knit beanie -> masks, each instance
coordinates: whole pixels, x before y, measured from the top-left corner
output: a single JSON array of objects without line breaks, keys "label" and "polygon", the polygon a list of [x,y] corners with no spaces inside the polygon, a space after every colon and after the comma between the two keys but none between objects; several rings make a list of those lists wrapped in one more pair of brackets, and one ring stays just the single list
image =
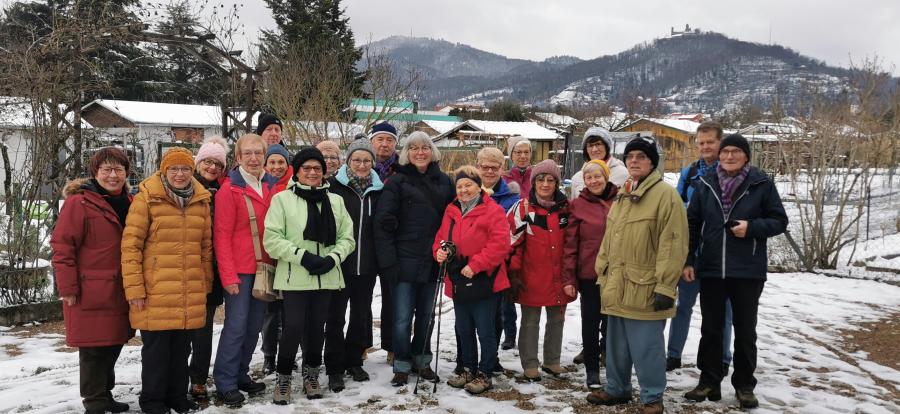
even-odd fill
[{"label": "knit beanie", "polygon": [[540,162],[532,167],[531,176],[532,185],[533,186],[538,176],[545,174],[549,174],[554,177],[558,184],[562,183],[559,169],[558,165],[552,159],[547,159]]},{"label": "knit beanie", "polygon": [[394,126],[387,122],[382,122],[377,124],[372,127],[371,132],[368,137],[370,139],[374,138],[377,134],[382,133],[386,133],[392,136],[396,140],[398,140],[397,132]]},{"label": "knit beanie", "polygon": [[295,173],[300,171],[303,163],[309,160],[317,160],[321,165],[323,174],[327,176],[327,166],[323,155],[320,150],[314,147],[308,147],[303,149],[302,149],[295,155],[291,161],[292,167]]},{"label": "knit beanie", "polygon": [[227,163],[227,155],[229,148],[227,141],[223,138],[219,136],[213,136],[204,140],[204,142],[199,149],[194,159],[197,163],[207,159],[211,159],[219,162],[224,167]]},{"label": "knit beanie", "polygon": [[367,139],[357,139],[348,145],[346,152],[346,159],[348,163],[354,152],[359,151],[364,151],[368,152],[372,156],[372,160],[376,160],[375,155],[371,145],[371,142]]},{"label": "knit beanie", "polygon": [[606,180],[608,180],[610,176],[610,170],[606,162],[602,160],[593,160],[586,162],[583,166],[581,170],[583,174],[587,172],[585,171],[593,164],[599,165],[601,169]]},{"label": "knit beanie", "polygon": [[168,168],[177,165],[188,165],[193,170],[195,166],[193,154],[188,149],[181,147],[175,147],[168,150],[163,157],[160,163],[160,170],[164,175]]},{"label": "knit beanie", "polygon": [[656,141],[648,137],[637,137],[628,142],[625,148],[624,155],[627,159],[627,156],[630,152],[635,150],[643,152],[651,161],[654,168],[658,168],[659,158],[660,158],[657,146]]},{"label": "knit beanie", "polygon": [[278,144],[274,144],[268,146],[265,157],[264,163],[268,161],[269,157],[273,155],[282,155],[287,163],[291,160],[289,152],[282,145]]},{"label": "knit beanie", "polygon": [[527,144],[531,149],[531,142],[527,138],[520,136],[514,136],[507,139],[507,155],[512,158],[512,154],[515,147],[521,144]]},{"label": "knit beanie", "polygon": [[587,146],[592,143],[600,141],[605,145],[607,157],[611,156],[612,141],[612,137],[608,130],[600,127],[592,127],[585,132],[582,145],[582,154],[585,162],[590,161],[590,157],[587,151]]},{"label": "knit beanie", "polygon": [[269,125],[276,124],[283,128],[282,121],[273,114],[261,113],[258,118],[258,125],[256,129],[256,134],[261,135]]},{"label": "knit beanie", "polygon": [[721,152],[725,147],[730,146],[736,147],[742,150],[746,155],[749,161],[751,157],[751,151],[750,146],[748,142],[742,135],[738,134],[731,134],[722,139],[719,146],[719,152]]}]

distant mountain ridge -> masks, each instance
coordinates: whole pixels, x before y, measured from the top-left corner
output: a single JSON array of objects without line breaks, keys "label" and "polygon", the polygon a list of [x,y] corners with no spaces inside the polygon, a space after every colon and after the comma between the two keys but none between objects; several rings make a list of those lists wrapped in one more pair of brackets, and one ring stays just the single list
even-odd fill
[{"label": "distant mountain ridge", "polygon": [[745,42],[712,32],[657,39],[640,44],[620,53],[586,60],[565,56],[549,58],[541,62],[509,58],[461,44],[442,40],[393,36],[370,44],[376,53],[387,53],[398,65],[420,69],[427,77],[420,100],[424,105],[465,100],[513,99],[533,105],[608,103],[621,106],[637,98],[654,98],[669,111],[717,113],[747,103],[768,107],[776,97],[783,106],[790,108],[799,101],[810,88],[837,95],[845,88],[852,74],[852,70],[830,66],[781,46]]}]

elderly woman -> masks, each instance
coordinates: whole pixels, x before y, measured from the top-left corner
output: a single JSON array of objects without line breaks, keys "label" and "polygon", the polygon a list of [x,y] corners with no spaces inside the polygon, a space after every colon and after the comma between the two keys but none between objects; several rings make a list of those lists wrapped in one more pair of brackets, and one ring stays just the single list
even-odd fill
[{"label": "elderly woman", "polygon": [[251,395],[262,392],[265,388],[265,383],[253,381],[249,375],[249,364],[259,336],[267,303],[253,297],[252,292],[258,261],[271,263],[269,256],[261,247],[261,236],[264,230],[264,220],[268,209],[276,179],[266,174],[263,168],[267,145],[260,135],[246,134],[236,141],[235,158],[238,166],[229,173],[216,197],[217,213],[215,220],[215,251],[220,273],[221,283],[225,291],[225,319],[217,351],[214,373],[218,399],[227,405],[237,405],[244,401],[243,391]]},{"label": "elderly woman", "polygon": [[757,361],[756,329],[759,301],[767,276],[767,240],[785,231],[788,220],[775,184],[766,174],[749,164],[751,153],[747,140],[740,135],[734,134],[723,138],[719,147],[719,165],[702,177],[695,189],[688,207],[688,219],[690,230],[690,253],[682,276],[687,282],[699,278],[702,318],[701,335],[698,353],[698,363],[701,373],[698,387],[684,395],[687,399],[698,401],[708,400],[715,401],[721,399],[720,384],[723,378],[723,324],[725,319],[727,299],[731,302],[735,340],[733,358],[734,369],[731,379],[740,407],[744,409],[758,407],[758,401],[753,392],[757,382],[754,373]]},{"label": "elderly woman", "polygon": [[555,377],[565,372],[560,363],[565,306],[576,297],[573,289],[564,290],[562,276],[563,235],[569,220],[568,201],[559,188],[561,181],[558,167],[553,160],[545,160],[530,169],[532,178],[531,193],[516,204],[508,214],[509,225],[512,230],[513,251],[510,266],[511,298],[521,305],[522,315],[518,346],[525,379],[531,381],[539,381],[538,339],[541,310],[546,309],[547,318],[543,348],[543,365],[539,367]]},{"label": "elderly woman", "polygon": [[[377,272],[373,223],[373,217],[383,185],[373,168],[375,155],[368,139],[364,138],[352,142],[347,149],[347,162],[329,181],[329,191],[342,197],[346,208],[353,221],[353,232],[357,247],[341,265],[344,277],[346,288],[336,292],[332,299],[326,324],[325,363],[329,381],[329,390],[338,391],[344,388],[343,376],[345,371],[357,382],[369,380],[369,375],[363,368],[363,355],[372,342],[373,317],[371,308]],[[344,332],[345,318],[348,302],[350,307],[346,336]]]},{"label": "elderly woman", "polygon": [[171,148],[162,158],[159,170],[139,184],[139,191],[130,206],[122,239],[122,270],[125,295],[130,305],[130,319],[132,327],[141,331],[142,346],[142,388],[139,399],[140,408],[147,413],[187,412],[197,408],[197,404],[187,399],[189,373],[188,358],[193,330],[204,327],[206,319],[206,295],[212,291],[212,220],[210,216],[211,194],[193,177],[194,167],[193,153],[183,148]]},{"label": "elderly woman", "polygon": [[[610,170],[609,177],[607,181],[618,187],[622,186],[628,177],[628,173],[624,164],[619,160],[612,156],[612,137],[608,130],[598,127],[592,127],[585,132],[582,145],[582,154],[585,163],[594,160],[601,160],[605,162]],[[586,183],[582,171],[578,171],[571,179],[571,188],[570,199],[574,200],[581,195]]]},{"label": "elderly woman", "polygon": [[395,355],[391,385],[401,386],[407,383],[410,372],[414,370],[425,380],[437,380],[436,374],[429,366],[431,359],[429,322],[432,316],[433,304],[436,295],[438,266],[433,258],[430,247],[440,225],[442,216],[454,193],[452,180],[439,169],[440,153],[428,135],[418,131],[408,136],[399,157],[400,168],[388,179],[376,209],[375,220],[376,255],[382,275],[392,282],[394,313],[394,327],[393,348]]},{"label": "elderly woman", "polygon": [[70,181],[64,188],[65,202],[51,237],[52,259],[58,291],[63,303],[67,346],[79,348],[80,392],[87,413],[122,412],[129,410],[128,404],[115,401],[111,392],[116,382],[114,366],[123,346],[133,335],[128,319],[128,307],[122,285],[120,255],[122,231],[131,202],[127,187],[127,177],[131,163],[123,150],[108,146],[97,151],[90,159],[91,178]]},{"label": "elderly woman", "polygon": [[503,177],[510,186],[512,192],[518,191],[520,198],[526,199],[530,196],[533,174],[531,165],[532,155],[532,149],[531,142],[526,138],[519,136],[515,136],[508,139],[507,144],[508,155],[512,163],[512,167]]},{"label": "elderly woman", "polygon": [[[454,299],[455,327],[462,354],[457,357],[462,360],[465,369],[457,376],[449,380],[448,384],[456,388],[465,388],[470,394],[480,394],[492,388],[491,376],[497,364],[497,337],[495,316],[498,311],[499,292],[508,288],[505,260],[509,252],[509,228],[505,220],[505,211],[482,188],[483,183],[476,168],[469,166],[462,166],[454,172],[457,198],[445,210],[441,227],[435,237],[432,249],[438,264],[449,260],[448,269],[453,269],[445,279],[445,294]],[[474,295],[458,294],[461,285],[476,282],[480,288]],[[443,245],[445,241],[451,241],[455,247],[455,252]],[[481,344],[481,358],[479,362],[477,342]]]},{"label": "elderly woman", "polygon": [[[214,277],[211,293],[207,295],[206,304],[206,321],[203,328],[196,330],[191,341],[192,352],[189,366],[191,384],[190,393],[195,400],[203,400],[208,399],[207,383],[212,349],[213,320],[217,307],[223,303],[223,289],[220,282],[217,264],[214,259],[213,269]],[[199,183],[211,193],[210,215],[214,220],[215,212],[215,195],[224,180],[224,174],[229,145],[224,139],[218,136],[214,136],[206,139],[199,149],[194,159],[197,167],[194,177]]]},{"label": "elderly woman", "polygon": [[327,179],[335,175],[340,167],[341,167],[342,157],[341,151],[339,147],[334,141],[328,140],[323,140],[316,145],[316,148],[322,153],[327,165],[328,175],[324,178]]},{"label": "elderly woman", "polygon": [[284,324],[276,367],[277,377],[273,401],[282,406],[291,402],[292,371],[298,348],[302,346],[303,393],[310,399],[322,398],[322,393],[318,380],[325,338],[324,330],[329,304],[334,292],[346,287],[340,265],[354,251],[353,223],[340,196],[328,193],[329,184],[322,179],[327,172],[326,162],[319,149],[305,148],[292,158],[292,167],[297,173],[287,189],[275,195],[265,222],[265,248],[277,262],[275,288],[283,292],[284,300]]},{"label": "elderly woman", "polygon": [[581,172],[586,185],[578,197],[570,203],[570,217],[569,224],[565,231],[565,244],[563,260],[563,279],[564,289],[571,295],[576,289],[580,294],[582,325],[582,338],[584,361],[586,368],[586,382],[589,389],[600,388],[599,369],[605,352],[606,318],[600,312],[600,298],[596,283],[597,275],[594,269],[594,263],[604,235],[607,215],[617,193],[617,186],[608,181],[610,173],[609,168],[603,160],[591,160],[583,165]]},{"label": "elderly woman", "polygon": [[[282,315],[283,303],[282,299],[278,299],[267,304],[262,327],[262,341],[261,348],[264,358],[263,372],[267,375],[275,372],[277,350],[283,319]],[[291,158],[287,150],[279,144],[272,144],[267,147],[264,168],[265,172],[278,180],[270,194],[273,195],[285,189],[294,175],[289,162]]]}]

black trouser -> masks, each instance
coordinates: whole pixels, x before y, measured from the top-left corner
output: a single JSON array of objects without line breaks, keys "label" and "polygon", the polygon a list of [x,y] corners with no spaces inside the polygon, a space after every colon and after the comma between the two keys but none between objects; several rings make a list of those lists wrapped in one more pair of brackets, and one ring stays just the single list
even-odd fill
[{"label": "black trouser", "polygon": [[276,357],[278,346],[281,336],[284,317],[283,312],[283,300],[277,300],[267,304],[267,307],[263,322],[262,331],[261,329],[262,339],[261,349],[264,357]]},{"label": "black trouser", "polygon": [[[363,366],[362,355],[372,342],[372,321],[373,317],[371,307],[376,275],[353,275],[345,278],[346,287],[339,291],[334,291],[329,305],[328,316],[326,324],[326,333],[324,359],[327,375],[342,374],[346,368]],[[348,302],[350,310],[346,333],[344,334],[345,319]]]},{"label": "black trouser", "polygon": [[600,358],[601,352],[605,352],[606,346],[606,333],[607,317],[600,312],[601,307],[599,289],[596,280],[583,280],[579,279],[578,282],[582,323],[581,335],[582,339],[585,368],[587,372],[599,372],[600,366]]},{"label": "black trouser", "polygon": [[85,409],[90,410],[102,410],[107,408],[112,399],[111,391],[115,384],[115,375],[114,366],[121,352],[123,345],[112,345],[114,346],[79,347],[80,391]]},{"label": "black trouser", "polygon": [[728,278],[700,278],[700,299],[702,316],[701,333],[698,354],[698,367],[701,371],[700,384],[718,386],[724,377],[722,360],[723,348],[723,330],[726,307],[726,300],[730,299],[732,308],[734,333],[733,372],[731,380],[736,390],[753,390],[757,383],[754,374],[757,359],[756,330],[759,300],[764,287],[764,280]]},{"label": "black trouser", "polygon": [[141,351],[142,359],[142,370],[141,374],[142,388],[139,398],[139,405],[143,411],[155,411],[168,407],[182,407],[187,399],[188,381],[189,377],[188,360],[191,339],[194,334],[194,330],[166,330],[164,331],[141,331],[143,346]]},{"label": "black trouser", "polygon": [[381,348],[388,352],[393,352],[393,348],[394,314],[393,309],[394,305],[393,298],[393,291],[392,283],[383,276],[379,276],[379,281],[381,292],[380,329],[381,335]]},{"label": "black trouser", "polygon": [[213,331],[213,322],[216,310],[218,306],[208,304],[206,308],[206,321],[204,327],[193,331],[194,332],[191,339],[191,354],[189,366],[190,378],[191,384],[206,384],[209,374],[212,347]]},{"label": "black trouser", "polygon": [[322,355],[325,336],[324,328],[329,310],[329,304],[333,291],[327,290],[313,290],[311,291],[283,291],[284,298],[283,303],[284,325],[279,346],[276,370],[279,374],[290,375],[292,371],[298,348],[302,345],[303,366],[318,367],[322,364]]}]

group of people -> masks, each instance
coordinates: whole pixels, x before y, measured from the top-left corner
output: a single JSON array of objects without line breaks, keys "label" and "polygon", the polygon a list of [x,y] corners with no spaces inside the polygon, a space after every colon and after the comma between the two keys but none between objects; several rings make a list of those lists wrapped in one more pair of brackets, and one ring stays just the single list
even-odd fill
[{"label": "group of people", "polygon": [[[508,139],[506,157],[499,148],[481,148],[473,165],[465,165],[448,174],[440,170],[441,153],[427,133],[414,132],[406,136],[398,153],[399,136],[394,126],[382,121],[342,150],[330,140],[290,155],[281,142],[281,120],[263,113],[255,134],[242,135],[234,145],[234,166],[227,169],[229,144],[218,136],[206,140],[195,154],[184,148],[171,148],[161,157],[159,170],[139,184],[136,194],[127,187],[130,162],[121,148],[99,149],[90,160],[91,178],[71,181],[65,188],[66,199],[51,239],[54,269],[64,309],[68,345],[79,348],[82,401],[88,413],[125,412],[129,406],[113,399],[114,365],[124,344],[140,329],[142,362],[140,408],[145,413],[190,412],[207,396],[215,310],[224,302],[224,320],[212,374],[218,400],[234,406],[267,387],[250,376],[250,363],[261,333],[264,372],[275,374],[273,402],[291,403],[293,371],[301,371],[301,392],[311,399],[324,396],[318,377],[324,363],[329,391],[342,392],[346,375],[359,383],[371,379],[362,364],[373,343],[373,291],[377,281],[381,287],[381,348],[387,351],[394,387],[407,384],[411,375],[433,382],[431,338],[441,293],[454,301],[457,366],[447,384],[477,395],[492,388],[492,375],[502,371],[497,350],[518,347],[524,381],[541,381],[541,371],[556,378],[566,372],[560,361],[566,305],[580,297],[583,353],[590,403],[612,405],[631,401],[631,367],[636,367],[643,413],[661,413],[666,371],[679,368],[692,308],[699,292],[703,317],[698,361],[701,382],[684,397],[697,401],[721,399],[720,384],[728,370],[731,326],[736,330],[732,381],[742,407],[755,407],[756,314],[766,275],[766,239],[783,232],[788,222],[772,180],[751,165],[748,141],[736,134],[723,138],[721,127],[712,121],[701,125],[696,135],[701,158],[683,171],[677,189],[662,181],[656,141],[638,136],[625,146],[624,162],[613,157],[611,134],[602,128],[589,128],[583,139],[584,166],[573,178],[570,195],[563,193],[559,167],[550,159],[532,165],[532,143],[518,136]],[[252,295],[259,268],[274,265],[274,287],[280,298],[268,304]],[[542,359],[537,356],[542,311],[546,314]],[[663,331],[672,316],[667,357]],[[601,388],[600,371],[605,364],[606,386]]]}]

